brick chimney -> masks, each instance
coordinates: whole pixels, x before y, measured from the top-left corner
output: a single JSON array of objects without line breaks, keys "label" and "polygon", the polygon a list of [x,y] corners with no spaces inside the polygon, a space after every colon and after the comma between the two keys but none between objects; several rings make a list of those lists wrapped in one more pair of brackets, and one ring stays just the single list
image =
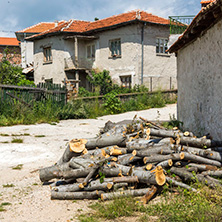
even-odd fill
[{"label": "brick chimney", "polygon": [[217,1],[215,0],[202,0],[201,2],[201,6],[202,8],[205,7],[212,2]]}]

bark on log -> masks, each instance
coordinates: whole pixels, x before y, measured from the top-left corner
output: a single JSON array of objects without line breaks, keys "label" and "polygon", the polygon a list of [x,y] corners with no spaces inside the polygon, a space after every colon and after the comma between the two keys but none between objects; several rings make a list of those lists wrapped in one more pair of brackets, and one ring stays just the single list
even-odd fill
[{"label": "bark on log", "polygon": [[172,151],[173,153],[171,145],[167,145],[157,144],[157,146],[155,146],[152,148],[147,148],[142,150],[138,150],[136,151],[135,149],[135,152],[136,156],[143,157],[150,156],[156,154],[162,154],[163,151],[167,150],[171,153]]},{"label": "bark on log", "polygon": [[110,200],[124,196],[128,196],[128,195],[136,197],[137,196],[141,196],[145,195],[148,191],[148,189],[146,188],[144,189],[138,189],[132,190],[128,190],[117,192],[105,193],[101,194],[101,200],[106,201],[106,200]]},{"label": "bark on log", "polygon": [[173,164],[173,163],[172,159],[168,159],[168,160],[163,161],[157,164],[157,166],[160,166],[165,169],[166,168],[168,168],[172,166]]},{"label": "bark on log", "polygon": [[53,189],[57,192],[69,192],[86,191],[90,191],[101,190],[105,191],[109,190],[113,187],[114,183],[110,181],[111,182],[105,182],[101,183],[100,180],[94,180],[96,181],[91,181],[87,186],[82,188],[80,183],[71,184],[59,186],[60,187],[56,187]]},{"label": "bark on log", "polygon": [[40,169],[39,172],[40,179],[42,182],[46,182],[49,181],[54,178],[60,178],[62,177],[58,176],[61,171],[68,171],[72,169],[69,167],[69,163],[62,163],[64,164],[56,165]]},{"label": "bark on log", "polygon": [[183,155],[182,155],[178,153],[174,153],[176,154],[164,155],[157,155],[146,157],[145,156],[143,160],[145,164],[149,163],[160,162],[171,159],[174,161],[183,159]]},{"label": "bark on log", "polygon": [[174,185],[175,186],[181,187],[186,189],[189,190],[196,192],[197,190],[194,188],[193,188],[190,186],[186,184],[175,180],[169,177],[166,177],[166,181],[170,184]]},{"label": "bark on log", "polygon": [[86,177],[89,173],[91,169],[90,168],[88,169],[76,169],[72,170],[74,169],[67,171],[59,171],[54,174],[55,177],[53,178],[58,178],[71,179],[71,178],[75,179],[83,177]]},{"label": "bark on log", "polygon": [[208,171],[201,173],[204,175],[208,175],[214,177],[222,178],[222,170],[219,170],[215,171]]},{"label": "bark on log", "polygon": [[205,149],[196,148],[184,146],[182,147],[182,151],[183,151],[197,155],[199,155],[203,157],[207,157],[205,158],[216,160],[221,162],[222,160],[222,153],[214,151],[205,150]]},{"label": "bark on log", "polygon": [[145,149],[151,147],[152,147],[157,144],[159,144],[157,143],[161,140],[159,139],[148,140],[144,139],[140,138],[141,139],[138,139],[131,141],[126,142],[126,145],[128,152],[132,152],[134,150],[140,150]]},{"label": "bark on log", "polygon": [[184,145],[196,147],[205,147],[203,146],[211,147],[222,146],[222,141],[216,141],[204,138],[184,137],[183,133],[176,131],[165,130],[159,129],[160,130],[153,129],[151,128],[150,136],[165,137],[169,137],[176,138],[178,134],[180,138],[180,143]]},{"label": "bark on log", "polygon": [[104,182],[108,182],[119,183],[139,183],[138,177],[136,176],[124,176],[122,177],[105,178],[104,181]]},{"label": "bark on log", "polygon": [[207,185],[208,186],[212,188],[220,187],[222,186],[220,182],[210,178],[210,177],[205,176],[201,174],[198,174],[197,177],[198,181],[202,182],[202,183]]},{"label": "bark on log", "polygon": [[126,137],[122,136],[124,135],[113,135],[107,136],[96,138],[87,139],[86,148],[89,149],[95,149],[97,146],[98,148],[103,147],[115,145],[124,147],[126,144]]},{"label": "bark on log", "polygon": [[100,197],[103,192],[104,191],[98,191],[88,192],[84,191],[80,192],[60,192],[52,191],[51,194],[51,199],[54,200],[52,199],[67,200],[77,200],[82,199],[80,200],[87,199],[96,199],[100,198]]},{"label": "bark on log", "polygon": [[129,165],[129,164],[134,162],[137,161],[141,160],[142,158],[143,157],[138,157],[132,154],[124,154],[126,155],[122,155],[118,157],[118,163],[124,165]]},{"label": "bark on log", "polygon": [[185,169],[186,168],[180,168],[172,167],[170,170],[170,172],[175,174],[177,175],[185,181],[195,181],[195,178],[193,174]]},{"label": "bark on log", "polygon": [[202,172],[203,171],[216,171],[218,168],[215,166],[209,165],[199,164],[191,163],[187,165],[190,167],[195,167],[199,170],[198,171]]},{"label": "bark on log", "polygon": [[184,160],[189,161],[191,161],[197,163],[201,163],[209,165],[213,165],[219,167],[221,167],[222,166],[221,162],[214,160],[212,160],[202,157],[192,154],[185,152],[184,153]]}]

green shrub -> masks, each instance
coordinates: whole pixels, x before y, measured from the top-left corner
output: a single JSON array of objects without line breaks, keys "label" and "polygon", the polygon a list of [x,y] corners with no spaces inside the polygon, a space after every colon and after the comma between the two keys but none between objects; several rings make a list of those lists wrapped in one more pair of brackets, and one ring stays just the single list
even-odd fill
[{"label": "green shrub", "polygon": [[117,97],[117,93],[113,92],[111,92],[107,94],[104,97],[104,101],[103,106],[105,110],[107,113],[108,114],[115,114],[120,112],[121,110],[121,101]]}]

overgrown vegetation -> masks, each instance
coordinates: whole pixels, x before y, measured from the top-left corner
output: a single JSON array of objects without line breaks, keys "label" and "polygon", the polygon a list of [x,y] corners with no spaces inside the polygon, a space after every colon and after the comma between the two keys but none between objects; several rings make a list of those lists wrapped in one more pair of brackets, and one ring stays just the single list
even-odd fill
[{"label": "overgrown vegetation", "polygon": [[173,188],[174,189],[169,188],[165,189],[161,195],[160,200],[156,203],[151,202],[145,206],[140,203],[139,199],[130,197],[125,197],[116,199],[110,202],[99,202],[90,206],[93,210],[90,215],[80,215],[78,219],[82,222],[87,222],[111,220],[119,218],[123,216],[127,217],[132,216],[138,217],[136,221],[146,222],[144,221],[150,221],[150,216],[155,216],[156,220],[153,221],[164,221],[175,222],[184,221],[189,222],[198,221],[202,222],[209,221],[222,221],[222,188],[212,189],[208,188],[207,186],[199,185],[197,183],[193,185],[199,190],[197,192],[193,192],[186,190],[178,188],[177,189]]},{"label": "overgrown vegetation", "polygon": [[4,55],[0,63],[0,84],[19,85],[34,85],[33,81],[31,81],[27,80],[25,76],[22,73],[22,68],[19,66],[10,63],[10,58],[8,49],[6,48],[4,51],[3,55]]}]

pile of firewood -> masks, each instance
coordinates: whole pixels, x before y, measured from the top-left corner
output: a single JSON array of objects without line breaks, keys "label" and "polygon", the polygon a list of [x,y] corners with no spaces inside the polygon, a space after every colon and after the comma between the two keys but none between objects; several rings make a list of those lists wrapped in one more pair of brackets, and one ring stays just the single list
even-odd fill
[{"label": "pile of firewood", "polygon": [[[196,190],[189,185],[193,182],[199,181],[213,188],[222,184],[214,177],[222,177],[222,170],[220,170],[222,163],[222,142],[212,140],[208,135],[201,138],[197,138],[190,132],[182,132],[175,128],[172,130],[168,130],[159,125],[141,118],[135,118],[130,121],[125,120],[117,123],[107,122],[97,138],[83,139],[75,139],[71,140],[63,155],[59,161],[53,166],[40,169],[40,181],[50,184],[52,189],[51,194],[51,199],[98,199],[107,200],[124,195],[141,196],[144,203],[147,203],[153,196],[165,184],[170,184],[173,186],[178,186],[195,192]],[[52,182],[52,179],[57,180]]]}]

